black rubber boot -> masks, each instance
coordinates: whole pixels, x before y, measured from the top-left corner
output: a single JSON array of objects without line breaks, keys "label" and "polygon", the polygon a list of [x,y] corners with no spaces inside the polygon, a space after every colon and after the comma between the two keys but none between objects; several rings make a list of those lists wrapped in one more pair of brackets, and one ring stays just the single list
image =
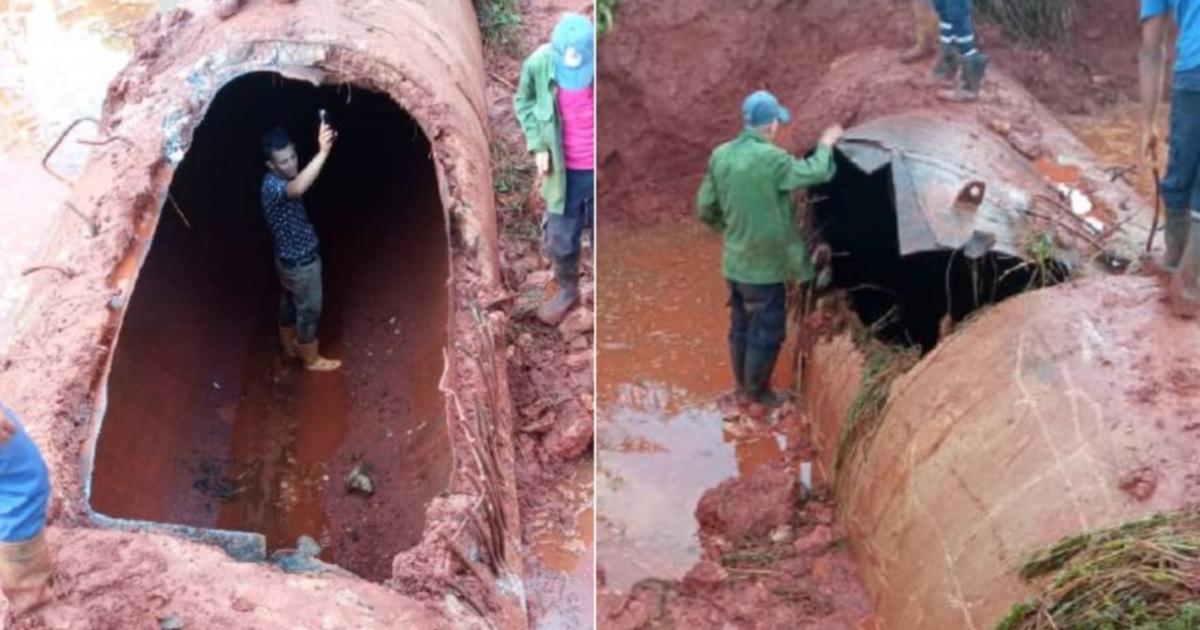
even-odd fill
[{"label": "black rubber boot", "polygon": [[1189,213],[1185,211],[1180,213],[1167,213],[1164,231],[1165,250],[1161,256],[1156,256],[1153,260],[1158,267],[1167,272],[1173,273],[1178,269],[1186,247],[1189,241],[1189,232],[1190,228]]},{"label": "black rubber boot", "polygon": [[766,349],[751,346],[747,350],[745,357],[745,386],[746,394],[751,401],[769,407],[776,407],[785,401],[786,397],[780,396],[771,390],[770,382],[780,349],[776,347],[772,349]]},{"label": "black rubber boot", "polygon": [[735,390],[736,401],[740,403],[747,400],[746,377],[746,352],[747,348],[744,342],[739,343],[731,340],[729,343],[730,347],[731,363],[734,376]]},{"label": "black rubber boot", "polygon": [[939,57],[933,71],[933,76],[935,80],[949,85],[953,85],[958,76],[962,61],[961,55],[958,51],[957,46],[953,44],[941,43],[939,50]]},{"label": "black rubber boot", "polygon": [[989,61],[989,57],[982,53],[977,53],[964,58],[960,81],[954,89],[941,92],[939,96],[944,100],[958,102],[968,102],[977,100],[978,96]]},{"label": "black rubber boot", "polygon": [[548,326],[557,326],[580,300],[579,281],[579,253],[555,261],[555,276],[558,288],[558,292],[553,299],[545,303],[538,309],[537,314],[538,319]]}]

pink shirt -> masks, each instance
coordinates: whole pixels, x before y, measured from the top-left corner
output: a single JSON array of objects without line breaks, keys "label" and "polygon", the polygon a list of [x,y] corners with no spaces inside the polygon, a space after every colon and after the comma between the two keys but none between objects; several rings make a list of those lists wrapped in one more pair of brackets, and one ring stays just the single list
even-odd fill
[{"label": "pink shirt", "polygon": [[594,122],[594,90],[589,87],[581,90],[567,90],[559,88],[557,92],[558,102],[563,124],[563,146],[566,167],[571,170],[594,170],[595,161],[594,154],[595,127]]}]

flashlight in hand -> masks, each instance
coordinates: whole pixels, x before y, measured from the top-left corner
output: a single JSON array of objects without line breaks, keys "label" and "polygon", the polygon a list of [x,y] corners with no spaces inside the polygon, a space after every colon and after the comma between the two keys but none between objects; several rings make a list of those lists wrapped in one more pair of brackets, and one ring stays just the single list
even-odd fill
[{"label": "flashlight in hand", "polygon": [[320,120],[322,124],[327,124],[326,114],[326,110],[320,108],[319,113]]}]

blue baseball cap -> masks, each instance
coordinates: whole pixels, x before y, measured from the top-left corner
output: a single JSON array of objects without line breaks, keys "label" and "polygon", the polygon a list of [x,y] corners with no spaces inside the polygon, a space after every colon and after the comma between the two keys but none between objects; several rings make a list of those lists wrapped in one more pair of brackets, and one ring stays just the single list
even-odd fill
[{"label": "blue baseball cap", "polygon": [[791,116],[789,110],[782,106],[778,99],[769,92],[760,90],[747,97],[742,106],[743,119],[746,127],[764,127],[776,121],[788,125],[791,121]]},{"label": "blue baseball cap", "polygon": [[585,16],[574,13],[566,13],[552,31],[551,44],[554,55],[554,65],[555,79],[561,88],[569,90],[578,90],[586,88],[594,82],[595,68],[594,62],[595,40],[595,27]]}]

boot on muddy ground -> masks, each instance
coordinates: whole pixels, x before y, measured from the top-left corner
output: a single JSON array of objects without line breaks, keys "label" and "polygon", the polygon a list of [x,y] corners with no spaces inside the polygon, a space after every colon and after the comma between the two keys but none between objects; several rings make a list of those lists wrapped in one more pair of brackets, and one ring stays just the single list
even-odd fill
[{"label": "boot on muddy ground", "polygon": [[731,363],[733,371],[735,388],[733,394],[732,401],[735,406],[744,406],[751,402],[746,389],[746,344],[731,341],[730,345]]},{"label": "boot on muddy ground", "polygon": [[579,281],[579,255],[575,254],[555,261],[555,277],[558,289],[557,293],[554,298],[542,304],[537,311],[537,317],[543,324],[553,327],[558,325],[578,302],[580,298]]},{"label": "boot on muddy ground", "polygon": [[957,102],[971,102],[977,100],[989,60],[988,56],[982,53],[977,53],[966,57],[962,61],[961,77],[957,85],[952,89],[944,90],[939,93],[939,98],[946,101]]},{"label": "boot on muddy ground", "polygon": [[279,337],[285,358],[295,358],[298,356],[296,348],[296,329],[293,327],[279,327]]},{"label": "boot on muddy ground", "polygon": [[214,0],[214,7],[216,15],[219,19],[224,20],[231,18],[239,12],[243,4],[244,0]]},{"label": "boot on muddy ground", "polygon": [[329,359],[320,355],[319,350],[319,342],[315,339],[312,343],[304,344],[296,343],[295,346],[297,353],[302,360],[307,370],[317,372],[327,372],[334,371],[340,368],[343,363],[339,360]]},{"label": "boot on muddy ground", "polygon": [[900,55],[900,62],[907,64],[914,63],[930,57],[936,53],[939,31],[939,20],[935,11],[930,4],[922,0],[913,2],[915,30],[915,45]]},{"label": "boot on muddy ground", "polygon": [[1190,221],[1188,212],[1174,214],[1168,213],[1165,220],[1164,238],[1165,250],[1152,256],[1151,262],[1158,270],[1168,273],[1174,273],[1178,268],[1185,249],[1189,241]]},{"label": "boot on muddy ground", "polygon": [[1188,237],[1177,269],[1172,278],[1169,292],[1173,310],[1177,316],[1187,319],[1193,319],[1200,315],[1200,212],[1192,211]]},{"label": "boot on muddy ground", "polygon": [[958,77],[962,62],[962,57],[958,51],[957,46],[951,43],[941,43],[939,49],[938,60],[933,70],[933,76],[936,81],[950,86],[954,85]]},{"label": "boot on muddy ground", "polygon": [[779,348],[771,349],[749,347],[745,356],[745,395],[750,403],[761,405],[770,409],[776,408],[788,400],[787,396],[773,391],[770,386],[771,379],[779,352]]},{"label": "boot on muddy ground", "polygon": [[0,543],[0,588],[9,601],[11,611],[14,616],[20,617],[42,609],[55,600],[50,585],[51,563],[45,530],[27,541],[12,543]]}]

